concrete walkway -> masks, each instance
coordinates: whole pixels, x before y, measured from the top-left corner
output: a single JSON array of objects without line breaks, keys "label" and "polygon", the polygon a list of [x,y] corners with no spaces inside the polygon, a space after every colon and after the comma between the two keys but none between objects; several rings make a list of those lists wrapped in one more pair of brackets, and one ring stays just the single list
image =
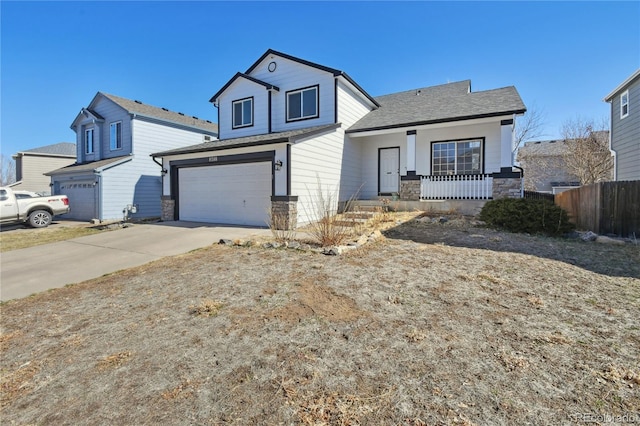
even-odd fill
[{"label": "concrete walkway", "polygon": [[163,222],[152,224],[137,224],[130,227],[64,241],[7,252],[0,254],[0,300],[4,301],[23,297],[50,289],[62,287],[68,284],[81,282],[120,270],[138,266],[165,257],[184,253],[216,243],[221,239],[249,239],[253,237],[267,237],[271,235],[270,229],[253,228],[186,222]]}]

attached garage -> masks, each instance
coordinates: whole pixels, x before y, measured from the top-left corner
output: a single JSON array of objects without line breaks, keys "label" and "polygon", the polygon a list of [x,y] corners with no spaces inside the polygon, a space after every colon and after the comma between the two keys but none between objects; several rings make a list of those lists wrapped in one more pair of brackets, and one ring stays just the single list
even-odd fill
[{"label": "attached garage", "polygon": [[178,219],[186,221],[243,225],[265,227],[268,223],[268,213],[271,205],[272,183],[272,160],[237,164],[227,164],[187,167],[179,167],[177,175],[178,197]]},{"label": "attached garage", "polygon": [[69,200],[70,212],[64,215],[64,218],[87,221],[97,217],[95,209],[95,202],[96,198],[95,194],[97,189],[93,181],[74,181],[70,180],[57,182],[55,193],[67,195]]}]

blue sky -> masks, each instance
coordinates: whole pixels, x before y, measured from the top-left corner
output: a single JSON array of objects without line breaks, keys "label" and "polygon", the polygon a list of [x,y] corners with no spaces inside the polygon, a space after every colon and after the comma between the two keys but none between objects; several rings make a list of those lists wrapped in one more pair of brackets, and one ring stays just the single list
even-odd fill
[{"label": "blue sky", "polygon": [[246,69],[269,48],[345,71],[373,96],[471,78],[473,91],[515,85],[526,105],[545,111],[545,138],[559,138],[562,122],[579,117],[599,121],[610,113],[603,97],[640,67],[640,2],[198,2],[14,2],[0,1],[1,27],[1,153],[5,154],[64,141],[75,142],[75,135],[69,126],[82,107],[87,106],[98,90],[215,121],[217,112],[207,100],[236,73]]}]

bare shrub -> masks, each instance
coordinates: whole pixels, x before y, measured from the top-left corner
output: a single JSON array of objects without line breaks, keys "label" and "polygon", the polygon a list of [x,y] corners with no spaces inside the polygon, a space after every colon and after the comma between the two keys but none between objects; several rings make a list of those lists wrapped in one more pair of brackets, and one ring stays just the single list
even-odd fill
[{"label": "bare shrub", "polygon": [[[337,189],[324,191],[319,177],[318,176],[315,194],[308,189],[309,194],[310,206],[305,204],[303,206],[304,210],[311,222],[308,226],[308,232],[314,241],[324,247],[340,245],[346,242],[353,236],[356,223],[354,219],[342,216],[337,213],[339,209],[339,198]],[[357,196],[358,191],[349,198],[345,205],[344,211],[348,212]]]},{"label": "bare shrub", "polygon": [[609,131],[596,129],[605,129],[609,126],[606,118],[598,125],[588,120],[577,119],[567,121],[563,124],[562,133],[567,147],[563,158],[569,172],[576,176],[582,185],[586,185],[598,182],[613,180],[613,158],[609,146]]}]

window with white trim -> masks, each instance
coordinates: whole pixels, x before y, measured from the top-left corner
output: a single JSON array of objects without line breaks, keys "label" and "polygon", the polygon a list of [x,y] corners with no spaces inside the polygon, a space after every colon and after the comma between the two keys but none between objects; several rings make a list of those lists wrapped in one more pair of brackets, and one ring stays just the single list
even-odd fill
[{"label": "window with white trim", "polygon": [[439,175],[482,174],[483,150],[483,139],[471,139],[473,140],[449,141],[436,142],[432,143],[432,175]]},{"label": "window with white trim", "polygon": [[85,138],[84,142],[85,146],[85,152],[86,154],[90,154],[94,153],[94,130],[95,129],[91,128],[85,130]]},{"label": "window with white trim", "polygon": [[286,97],[286,109],[287,113],[286,118],[286,122],[306,119],[317,118],[319,114],[318,86],[314,86],[287,92]]},{"label": "window with white trim", "polygon": [[232,102],[232,128],[248,127],[253,125],[253,97],[244,99],[238,100]]},{"label": "window with white trim", "polygon": [[628,90],[621,94],[620,99],[620,118],[622,119],[628,116],[629,114],[629,94]]},{"label": "window with white trim", "polygon": [[122,122],[115,122],[110,124],[110,149],[115,150],[122,149]]}]

